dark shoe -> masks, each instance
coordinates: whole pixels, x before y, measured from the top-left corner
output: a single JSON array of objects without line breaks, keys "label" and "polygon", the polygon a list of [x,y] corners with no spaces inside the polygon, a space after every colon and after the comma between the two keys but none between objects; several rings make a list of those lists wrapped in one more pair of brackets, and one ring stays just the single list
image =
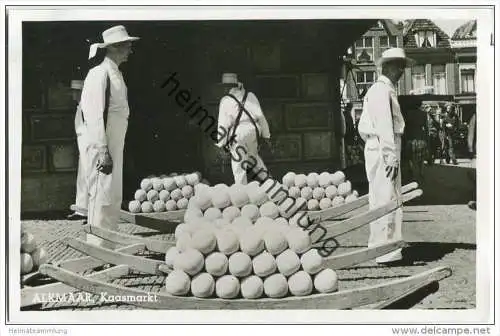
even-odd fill
[{"label": "dark shoe", "polygon": [[457,165],[458,163],[456,159],[455,159],[452,161],[453,165]]},{"label": "dark shoe", "polygon": [[467,202],[469,203],[467,204],[470,209],[472,210],[476,210],[476,201],[469,201],[471,202]]},{"label": "dark shoe", "polygon": [[69,220],[83,220],[87,218],[88,217],[82,216],[83,215],[76,213],[74,213],[67,216],[68,221]]}]

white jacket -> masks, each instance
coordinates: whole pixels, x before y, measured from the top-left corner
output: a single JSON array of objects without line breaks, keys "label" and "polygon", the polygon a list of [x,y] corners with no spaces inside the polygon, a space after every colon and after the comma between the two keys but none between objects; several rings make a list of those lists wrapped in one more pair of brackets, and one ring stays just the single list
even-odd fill
[{"label": "white jacket", "polygon": [[382,75],[370,88],[364,97],[363,108],[358,128],[360,135],[365,141],[371,136],[375,136],[379,139],[384,160],[387,165],[396,166],[399,160],[396,152],[395,135],[402,135],[404,132],[405,122],[399,105],[395,88],[391,81],[386,76]]}]

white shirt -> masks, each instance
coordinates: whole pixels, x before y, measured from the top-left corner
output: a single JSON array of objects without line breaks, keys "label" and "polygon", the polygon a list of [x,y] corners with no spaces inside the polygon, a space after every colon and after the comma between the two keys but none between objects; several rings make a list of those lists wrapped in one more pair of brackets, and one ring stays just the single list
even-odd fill
[{"label": "white shirt", "polygon": [[107,122],[114,118],[123,118],[128,119],[129,113],[129,109],[127,95],[127,88],[120,70],[115,62],[106,57],[103,62],[89,71],[85,80],[80,103],[84,116],[89,144],[101,147],[108,145],[103,120],[103,113],[105,106],[105,95],[108,75],[110,79],[110,95]]},{"label": "white shirt", "polygon": [[[220,147],[224,146],[227,139],[232,133],[239,111],[239,105],[234,99],[228,96],[224,96],[221,100],[219,106],[219,112],[218,129],[224,128],[228,136],[218,140],[220,140],[217,146]],[[270,139],[270,132],[268,123],[263,113],[257,98],[252,92],[249,91],[244,105],[245,109],[249,112],[256,124],[260,134],[263,138]],[[240,120],[240,126],[236,129],[238,133],[239,128],[246,124],[250,125],[253,128],[252,122],[246,113],[243,110]],[[229,93],[233,95],[241,102],[244,95],[244,89],[232,88]]]},{"label": "white shirt", "polygon": [[[390,79],[382,74],[377,81],[369,89],[364,98],[363,109],[358,128],[359,133],[364,140],[372,136],[377,136],[380,142],[383,156],[387,164],[392,165],[397,162],[395,139],[395,135],[403,135],[405,124],[403,116],[399,105],[395,88]],[[392,114],[391,111],[391,102],[392,104]]]}]

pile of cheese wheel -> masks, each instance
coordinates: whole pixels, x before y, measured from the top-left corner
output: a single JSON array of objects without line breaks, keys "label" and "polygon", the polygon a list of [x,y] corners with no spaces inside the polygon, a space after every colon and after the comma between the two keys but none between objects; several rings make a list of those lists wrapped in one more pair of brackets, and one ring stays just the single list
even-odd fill
[{"label": "pile of cheese wheel", "polygon": [[312,211],[323,210],[356,200],[359,196],[357,191],[352,189],[351,181],[347,180],[345,175],[341,170],[334,173],[323,172],[320,174],[312,172],[307,175],[303,174],[297,174],[293,172],[289,172],[284,175],[282,179],[283,186],[288,190],[288,195],[293,198],[307,203],[307,210]]},{"label": "pile of cheese wheel", "polygon": [[48,260],[48,255],[44,248],[38,246],[36,241],[34,235],[26,231],[22,231],[21,236],[21,264],[20,262],[21,275],[27,274],[33,271],[37,270],[40,265],[46,263]]},{"label": "pile of cheese wheel", "polygon": [[178,296],[192,296],[200,298],[246,299],[271,298],[283,298],[287,296],[306,296],[315,293],[330,293],[338,290],[338,279],[335,271],[324,267],[324,259],[313,246],[309,234],[298,225],[302,219],[284,207],[276,204],[266,191],[271,185],[253,182],[245,186],[241,185],[228,186],[220,184],[213,187],[202,188],[190,201],[185,216],[184,223],[178,225],[175,232],[176,246],[172,247],[166,252],[165,261],[173,270],[165,279],[165,289],[168,294]]},{"label": "pile of cheese wheel", "polygon": [[134,200],[130,201],[128,208],[131,213],[146,213],[172,211],[186,209],[188,205],[189,200],[195,193],[196,186],[203,183],[209,183],[202,179],[201,173],[195,172],[188,174],[183,174],[171,173],[170,175],[150,176],[141,180],[140,187],[134,194]]}]

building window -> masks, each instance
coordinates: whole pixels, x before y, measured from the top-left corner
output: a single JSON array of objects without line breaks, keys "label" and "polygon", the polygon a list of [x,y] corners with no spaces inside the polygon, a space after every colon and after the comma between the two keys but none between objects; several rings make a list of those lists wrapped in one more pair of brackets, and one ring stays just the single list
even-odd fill
[{"label": "building window", "polygon": [[364,37],[357,41],[356,42],[355,46],[356,54],[356,60],[360,63],[372,63],[374,59],[374,52],[373,37]]},{"label": "building window", "polygon": [[471,93],[475,92],[475,70],[473,69],[464,69],[460,71],[461,77],[461,92],[464,93]]},{"label": "building window", "polygon": [[425,65],[418,65],[412,67],[412,76],[411,74],[412,80],[412,88],[415,90],[425,89],[426,84]]},{"label": "building window", "polygon": [[356,73],[356,81],[357,87],[360,92],[363,92],[364,90],[368,90],[369,87],[374,83],[375,79],[375,72],[373,71],[361,71]]},{"label": "building window", "polygon": [[379,42],[380,40],[380,46],[381,52],[385,51],[387,49],[397,47],[397,37],[395,36],[381,36]]},{"label": "building window", "polygon": [[432,65],[431,72],[432,70],[432,84],[434,89],[434,93],[438,95],[446,95],[447,91],[446,88],[446,76],[445,65]]},{"label": "building window", "polygon": [[436,47],[436,33],[432,31],[420,31],[414,34],[415,38],[415,40],[418,48],[427,48]]}]

